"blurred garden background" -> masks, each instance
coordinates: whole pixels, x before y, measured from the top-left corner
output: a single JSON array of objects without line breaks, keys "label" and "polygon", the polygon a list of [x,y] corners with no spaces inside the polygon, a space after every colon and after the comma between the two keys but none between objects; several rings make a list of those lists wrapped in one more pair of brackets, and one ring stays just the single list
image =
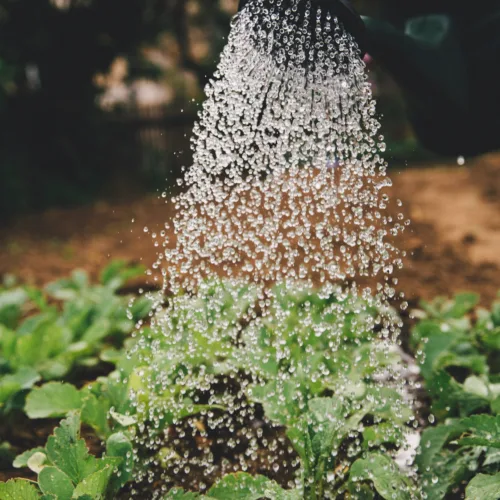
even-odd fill
[{"label": "blurred garden background", "polygon": [[[237,0],[3,0],[0,9],[0,113],[2,136],[0,161],[1,171],[0,209],[5,216],[49,208],[83,204],[100,197],[128,196],[140,189],[161,188],[173,184],[182,166],[189,164],[189,135],[199,105],[203,100],[203,87],[213,73],[230,26],[230,17],[237,11]],[[396,87],[388,77],[374,67],[372,76],[390,144],[399,156],[415,154],[410,129],[405,122],[404,111]],[[360,10],[373,12],[373,5],[367,10],[366,1],[359,4]]]},{"label": "blurred garden background", "polygon": [[[0,0],[0,275],[17,275],[22,281],[44,283],[80,266],[96,273],[111,257],[151,262],[156,249],[150,236],[169,219],[169,196],[176,191],[176,180],[190,163],[190,132],[204,98],[203,87],[214,72],[229,30],[231,17],[237,10],[237,0]],[[500,285],[497,275],[499,232],[493,225],[498,218],[498,157],[491,155],[457,166],[457,158],[441,158],[423,148],[413,136],[399,87],[375,61],[369,61],[370,76],[388,146],[386,155],[393,172],[395,197],[402,199],[414,223],[407,245],[415,268],[408,266],[408,281],[416,297],[431,282],[429,294],[474,286],[475,279],[481,289],[489,282],[491,296]],[[401,2],[394,0],[355,0],[354,4],[361,14],[382,15],[396,25],[403,23],[409,6],[401,13]]]}]

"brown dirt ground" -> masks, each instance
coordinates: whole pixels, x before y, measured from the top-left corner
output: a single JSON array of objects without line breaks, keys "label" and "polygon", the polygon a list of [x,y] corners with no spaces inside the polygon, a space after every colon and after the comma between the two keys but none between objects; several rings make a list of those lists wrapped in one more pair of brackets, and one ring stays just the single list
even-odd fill
[{"label": "brown dirt ground", "polygon": [[[408,250],[408,256],[405,269],[399,274],[400,288],[413,303],[420,298],[428,299],[441,294],[449,295],[465,289],[480,292],[485,303],[491,302],[500,288],[500,154],[492,154],[467,163],[463,168],[453,165],[436,165],[391,172],[394,183],[392,196],[403,201],[406,213],[412,221],[410,228],[400,239],[400,246]],[[40,285],[67,275],[75,267],[86,268],[94,277],[109,260],[120,258],[150,265],[155,259],[156,251],[151,238],[151,232],[161,230],[171,214],[171,210],[164,200],[153,195],[119,203],[100,202],[90,206],[66,210],[53,210],[34,215],[20,217],[0,231],[0,275],[8,273],[18,276],[22,281]],[[144,232],[145,225],[150,229],[149,233]]]}]

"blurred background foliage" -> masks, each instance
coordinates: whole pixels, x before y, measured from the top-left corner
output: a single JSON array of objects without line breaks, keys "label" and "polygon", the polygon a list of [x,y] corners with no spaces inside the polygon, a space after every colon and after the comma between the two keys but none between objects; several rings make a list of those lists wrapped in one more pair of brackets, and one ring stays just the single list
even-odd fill
[{"label": "blurred background foliage", "polygon": [[[213,72],[229,31],[230,16],[238,9],[236,0],[0,0],[0,219],[7,219],[9,215],[52,207],[84,203],[98,196],[127,196],[134,190],[149,187],[162,188],[180,174],[181,167],[189,163],[189,132],[203,97],[203,87]],[[404,109],[397,86],[373,64],[372,79],[384,119],[384,132],[389,143],[389,155],[407,157],[418,150],[404,115]],[[361,12],[373,14],[388,9],[397,20],[397,1],[357,0],[356,5]]]}]

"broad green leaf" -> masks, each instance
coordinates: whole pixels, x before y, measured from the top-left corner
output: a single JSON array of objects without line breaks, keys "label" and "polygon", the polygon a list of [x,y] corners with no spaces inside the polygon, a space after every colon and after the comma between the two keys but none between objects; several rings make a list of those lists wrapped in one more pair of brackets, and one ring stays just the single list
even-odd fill
[{"label": "broad green leaf", "polygon": [[424,430],[421,438],[420,449],[420,453],[416,456],[416,461],[421,473],[428,469],[431,469],[435,459],[436,455],[440,453],[445,444],[457,437],[464,431],[464,426],[458,421],[457,421],[447,425],[441,425],[434,427],[430,427]]},{"label": "broad green leaf", "polygon": [[500,327],[497,327],[491,330],[485,330],[480,332],[480,337],[483,344],[488,348],[495,351],[500,351]]},{"label": "broad green leaf", "polygon": [[452,416],[468,416],[473,412],[483,408],[489,408],[489,400],[481,396],[468,392],[446,372],[434,373],[427,383],[427,389],[432,397],[432,412],[440,419]]},{"label": "broad green leaf", "polygon": [[424,352],[425,356],[423,364],[421,366],[421,372],[424,379],[428,380],[432,375],[438,362],[439,358],[443,353],[447,353],[450,348],[455,342],[455,338],[448,333],[440,333],[430,337],[424,347]]},{"label": "broad green leaf", "polygon": [[19,288],[0,292],[0,325],[4,325],[9,328],[15,329],[16,327],[22,312],[21,308],[28,299],[28,295],[24,289]]},{"label": "broad green leaf", "polygon": [[63,472],[57,468],[52,466],[47,466],[41,470],[38,477],[38,481],[40,488],[45,495],[54,495],[59,500],[71,500],[74,490],[74,485],[68,476]]},{"label": "broad green leaf", "polygon": [[24,366],[29,366],[37,368],[43,366],[50,359],[62,353],[69,344],[70,340],[70,333],[61,326],[57,324],[54,316],[42,324],[35,331],[20,336],[16,344],[16,354],[15,363],[17,367]]},{"label": "broad green leaf", "polygon": [[387,456],[373,453],[368,455],[366,459],[359,459],[355,461],[350,470],[350,481],[354,482],[367,481],[372,482],[377,492],[386,500],[411,500],[411,484],[408,478],[401,473],[392,459]]},{"label": "broad green leaf", "polygon": [[102,340],[108,336],[112,333],[112,326],[111,321],[107,318],[103,317],[92,323],[88,329],[84,333],[81,339],[89,344],[93,344],[98,342]]},{"label": "broad green leaf", "polygon": [[81,418],[83,422],[89,425],[102,437],[108,435],[110,431],[108,421],[109,405],[109,401],[105,400],[105,398],[99,398],[89,392],[82,396],[82,405]]},{"label": "broad green leaf", "polygon": [[101,283],[112,289],[117,289],[123,285],[128,281],[144,274],[145,270],[143,266],[135,265],[131,265],[124,261],[120,260],[115,260],[105,267],[101,273],[100,278]]},{"label": "broad green leaf", "polygon": [[73,494],[73,498],[77,499],[82,496],[87,495],[95,500],[103,500],[105,497],[109,481],[113,472],[113,467],[110,465],[106,465],[105,467],[91,474],[82,480],[76,487]]},{"label": "broad green leaf", "polygon": [[500,415],[495,416],[483,414],[484,415],[474,415],[461,421],[462,425],[467,429],[467,436],[463,437],[458,441],[461,446],[484,446],[496,448],[500,448]]},{"label": "broad green leaf", "polygon": [[310,435],[308,430],[308,426],[306,422],[301,421],[296,425],[287,428],[287,435],[300,458],[302,467],[306,476],[310,475],[315,463],[315,459]]},{"label": "broad green leaf", "polygon": [[150,298],[143,296],[134,299],[130,308],[130,311],[135,321],[144,318],[148,315],[151,310],[153,305],[153,301]]},{"label": "broad green leaf", "polygon": [[377,447],[387,443],[399,443],[403,437],[403,433],[401,428],[392,422],[386,422],[384,423],[367,427],[363,431],[363,446],[367,449]]},{"label": "broad green leaf", "polygon": [[0,500],[39,500],[41,496],[38,489],[34,483],[30,481],[22,479],[15,479],[4,483],[0,483]]},{"label": "broad green leaf", "polygon": [[462,448],[454,452],[444,448],[440,453],[435,455],[432,466],[427,469],[420,470],[423,480],[423,490],[429,499],[444,499],[449,492],[454,488],[467,481],[479,465],[478,458],[481,454],[481,447],[471,451]]},{"label": "broad green leaf", "polygon": [[27,367],[23,367],[18,369],[15,373],[8,375],[0,376],[0,408],[16,393],[22,390],[32,388],[41,378],[38,372],[32,368]]},{"label": "broad green leaf", "polygon": [[127,436],[123,432],[118,432],[109,437],[106,443],[106,450],[107,456],[120,458],[122,460],[119,466],[119,475],[115,475],[111,480],[112,484],[112,490],[117,491],[130,480],[132,479],[132,475],[134,463],[133,452],[133,445]]},{"label": "broad green leaf", "polygon": [[470,481],[466,489],[466,500],[498,500],[500,497],[500,473],[493,475],[478,474]]},{"label": "broad green leaf", "polygon": [[351,496],[347,497],[350,499],[361,500],[374,500],[375,496],[375,493],[370,486],[365,484],[359,483],[348,483],[348,490]]},{"label": "broad green leaf", "polygon": [[77,484],[90,474],[96,471],[98,467],[96,457],[90,456],[84,440],[80,438],[80,418],[77,413],[73,413],[67,418],[61,421],[60,427],[56,428],[53,435],[48,438],[46,447],[47,455],[52,464],[68,475],[74,484]]},{"label": "broad green leaf", "polygon": [[263,498],[271,498],[274,500],[298,500],[303,497],[296,491],[288,491],[283,489],[275,482],[263,476],[253,476],[243,473],[239,473],[226,476],[208,491],[209,497],[219,500],[259,500]]},{"label": "broad green leaf", "polygon": [[45,448],[39,447],[38,447],[26,451],[16,457],[13,463],[13,467],[18,468],[28,467],[28,461],[31,457],[32,456],[37,453],[45,453]]},{"label": "broad green leaf", "polygon": [[469,312],[478,305],[480,298],[479,294],[470,292],[465,292],[456,295],[454,299],[453,303],[450,309],[446,312],[446,316],[450,318],[461,318]]},{"label": "broad green leaf", "polygon": [[82,397],[79,391],[73,385],[64,383],[55,382],[51,382],[31,391],[26,400],[25,410],[28,416],[33,419],[42,418],[52,418],[63,417],[72,411],[81,409],[82,405]]}]

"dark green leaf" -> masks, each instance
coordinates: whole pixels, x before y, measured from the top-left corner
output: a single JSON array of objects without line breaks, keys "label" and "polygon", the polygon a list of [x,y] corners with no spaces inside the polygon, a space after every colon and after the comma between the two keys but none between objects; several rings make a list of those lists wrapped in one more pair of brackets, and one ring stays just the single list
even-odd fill
[{"label": "dark green leaf", "polygon": [[359,459],[355,461],[351,468],[349,477],[352,482],[368,481],[372,482],[377,492],[386,500],[410,500],[412,496],[411,493],[411,484],[408,478],[401,473],[392,459],[387,456],[373,453],[368,455],[365,459]]},{"label": "dark green leaf", "polygon": [[40,488],[44,494],[53,495],[59,500],[71,500],[74,490],[74,486],[69,477],[63,472],[57,468],[52,466],[47,466],[41,470],[38,476],[38,481]]},{"label": "dark green leaf", "polygon": [[483,414],[481,415],[475,415],[462,420],[461,423],[467,430],[467,435],[459,440],[459,444],[462,446],[485,446],[489,447],[500,448],[500,415],[495,416]]}]

